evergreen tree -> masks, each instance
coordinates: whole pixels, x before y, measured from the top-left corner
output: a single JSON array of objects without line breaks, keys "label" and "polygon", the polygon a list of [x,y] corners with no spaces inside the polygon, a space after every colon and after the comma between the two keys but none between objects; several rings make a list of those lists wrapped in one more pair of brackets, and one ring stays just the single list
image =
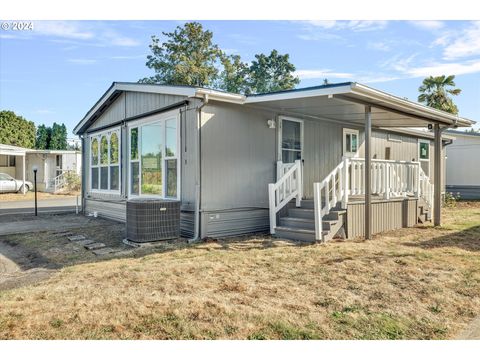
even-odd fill
[{"label": "evergreen tree", "polygon": [[0,143],[3,144],[11,145],[28,148],[33,148],[35,144],[35,124],[31,121],[26,120],[21,116],[16,115],[13,111],[4,110],[0,112]]}]

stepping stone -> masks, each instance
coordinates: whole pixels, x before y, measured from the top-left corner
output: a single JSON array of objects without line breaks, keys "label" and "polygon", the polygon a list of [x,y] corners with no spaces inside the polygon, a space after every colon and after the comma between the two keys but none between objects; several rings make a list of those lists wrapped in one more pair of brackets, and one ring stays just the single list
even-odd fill
[{"label": "stepping stone", "polygon": [[120,249],[116,249],[108,247],[103,247],[105,248],[101,248],[96,250],[91,251],[96,255],[98,256],[100,255],[104,255],[120,251]]},{"label": "stepping stone", "polygon": [[82,246],[90,245],[91,244],[95,243],[95,241],[90,239],[85,239],[87,240],[80,240],[76,242],[78,244]]},{"label": "stepping stone", "polygon": [[85,245],[84,247],[89,250],[94,250],[98,249],[105,248],[106,245],[102,243],[97,243],[95,242],[88,245]]},{"label": "stepping stone", "polygon": [[75,235],[71,236],[67,236],[68,240],[73,241],[85,240],[86,239],[85,236],[81,235]]}]

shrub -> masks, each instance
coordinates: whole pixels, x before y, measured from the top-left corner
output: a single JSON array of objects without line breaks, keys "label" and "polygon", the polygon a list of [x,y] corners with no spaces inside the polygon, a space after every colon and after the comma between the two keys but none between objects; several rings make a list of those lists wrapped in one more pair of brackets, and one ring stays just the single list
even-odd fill
[{"label": "shrub", "polygon": [[81,190],[81,179],[79,175],[72,171],[70,171],[65,174],[66,190],[70,192],[76,192]]},{"label": "shrub", "polygon": [[445,193],[444,202],[445,206],[451,208],[456,207],[458,199],[459,201],[460,199],[460,194],[458,191],[456,194],[452,192],[447,192]]}]

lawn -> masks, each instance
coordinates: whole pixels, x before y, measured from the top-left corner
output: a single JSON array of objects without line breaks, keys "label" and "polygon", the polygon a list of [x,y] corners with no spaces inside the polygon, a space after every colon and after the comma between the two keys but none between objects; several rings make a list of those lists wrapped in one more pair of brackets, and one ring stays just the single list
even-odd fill
[{"label": "lawn", "polygon": [[436,230],[430,226],[396,231],[376,236],[372,241],[355,241],[303,246],[266,237],[206,242],[194,246],[180,245],[175,248],[137,258],[114,259],[64,267],[47,280],[36,285],[0,292],[0,338],[9,339],[257,339],[436,339],[453,338],[475,317],[480,314],[480,203],[459,203],[457,207],[444,210],[444,227]]},{"label": "lawn", "polygon": [[[17,201],[34,200],[35,195],[34,191],[30,191],[26,194],[18,193],[0,193],[0,202],[7,201]],[[58,199],[75,196],[80,194],[75,192],[67,193],[57,193],[57,194],[42,192],[37,192],[37,200],[54,199]]]}]

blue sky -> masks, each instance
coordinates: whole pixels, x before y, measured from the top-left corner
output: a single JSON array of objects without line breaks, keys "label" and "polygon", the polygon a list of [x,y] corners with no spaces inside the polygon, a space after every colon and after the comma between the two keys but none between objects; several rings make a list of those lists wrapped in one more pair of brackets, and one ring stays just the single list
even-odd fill
[{"label": "blue sky", "polygon": [[[251,61],[257,53],[268,53],[274,48],[283,53],[289,53],[301,79],[300,87],[320,84],[326,77],[331,82],[356,81],[415,101],[417,90],[423,78],[430,75],[455,74],[457,85],[463,93],[455,98],[461,116],[480,121],[480,22],[464,21],[221,21],[201,21],[202,25],[214,33],[214,41],[228,53],[240,54],[244,61]],[[153,74],[145,65],[151,35],[161,35],[161,31],[170,31],[184,22],[170,21],[36,21],[32,31],[0,30],[0,109],[9,109],[39,124],[65,123],[70,134],[73,128],[113,81],[134,81]]]}]

